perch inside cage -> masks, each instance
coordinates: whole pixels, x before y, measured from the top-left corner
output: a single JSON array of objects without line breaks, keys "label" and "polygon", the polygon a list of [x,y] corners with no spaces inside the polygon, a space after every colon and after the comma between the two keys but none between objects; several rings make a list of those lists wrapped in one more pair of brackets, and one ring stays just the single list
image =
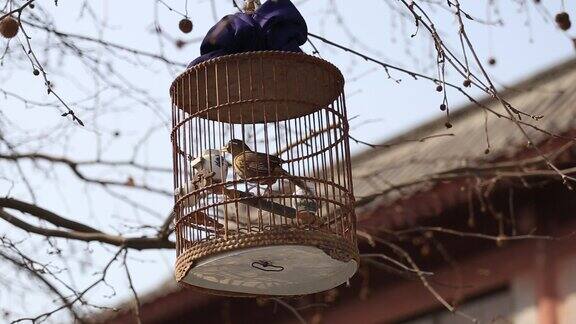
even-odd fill
[{"label": "perch inside cage", "polygon": [[358,266],[347,121],[343,89],[343,76],[335,66],[321,59],[301,53],[275,52],[250,52],[214,58],[190,68],[176,79],[171,88],[173,103],[173,140],[177,250],[176,278],[181,283],[215,292],[237,295],[301,295],[327,290],[346,282],[356,271]]}]

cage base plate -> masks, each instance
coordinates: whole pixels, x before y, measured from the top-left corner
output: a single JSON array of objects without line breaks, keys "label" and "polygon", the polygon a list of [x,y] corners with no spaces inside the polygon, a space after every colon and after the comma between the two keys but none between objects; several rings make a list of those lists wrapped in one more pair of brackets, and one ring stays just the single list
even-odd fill
[{"label": "cage base plate", "polygon": [[333,259],[320,249],[312,246],[294,245],[280,245],[245,249],[223,253],[203,259],[190,269],[187,275],[182,279],[183,283],[208,290],[248,295],[287,296],[306,295],[328,290],[336,287],[344,283],[352,277],[358,268],[358,263],[354,260],[344,262]]}]

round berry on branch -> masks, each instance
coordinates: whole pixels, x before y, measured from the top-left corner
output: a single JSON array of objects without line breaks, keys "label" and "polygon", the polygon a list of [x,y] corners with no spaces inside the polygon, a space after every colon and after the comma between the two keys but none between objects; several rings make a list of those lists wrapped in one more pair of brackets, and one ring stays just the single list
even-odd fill
[{"label": "round berry on branch", "polygon": [[19,24],[17,20],[10,16],[7,16],[0,21],[0,33],[3,37],[8,38],[12,38],[16,36],[18,32],[19,28]]},{"label": "round berry on branch", "polygon": [[565,12],[559,12],[555,17],[555,21],[558,27],[563,30],[565,31],[571,28],[571,22],[569,14]]},{"label": "round berry on branch", "polygon": [[180,20],[179,25],[179,29],[184,33],[189,33],[191,32],[193,28],[193,24],[191,20],[187,18],[183,18],[185,19]]}]

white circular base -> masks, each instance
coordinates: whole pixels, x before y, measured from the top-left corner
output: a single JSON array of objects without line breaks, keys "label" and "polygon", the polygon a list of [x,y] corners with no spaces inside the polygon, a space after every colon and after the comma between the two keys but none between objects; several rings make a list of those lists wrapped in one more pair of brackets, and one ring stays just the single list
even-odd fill
[{"label": "white circular base", "polygon": [[[352,277],[358,268],[358,263],[354,260],[344,262],[333,259],[320,249],[311,246],[289,245],[280,245],[245,249],[224,253],[204,259],[194,266],[183,279],[184,283],[202,288],[227,292],[256,295],[289,296],[310,294],[328,290],[343,284]],[[258,265],[253,262],[268,261],[272,266],[266,268],[277,271],[264,271],[253,267]]]}]

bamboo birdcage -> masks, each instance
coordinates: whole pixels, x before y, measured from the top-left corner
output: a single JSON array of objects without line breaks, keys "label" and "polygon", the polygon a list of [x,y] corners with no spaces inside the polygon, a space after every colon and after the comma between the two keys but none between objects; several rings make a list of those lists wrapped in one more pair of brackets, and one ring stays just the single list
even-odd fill
[{"label": "bamboo birdcage", "polygon": [[[321,59],[301,53],[273,52],[250,52],[219,57],[191,67],[177,78],[172,85],[173,125],[171,136],[174,154],[175,212],[175,230],[177,247],[176,280],[182,284],[226,295],[249,296],[267,295],[272,296],[301,295],[327,290],[346,282],[357,270],[359,259],[356,241],[347,116],[343,92],[344,80],[340,71],[333,65]],[[236,158],[224,149],[232,139],[243,141],[251,151],[268,154],[260,166],[267,172],[254,175],[233,165]],[[271,171],[272,155],[283,159],[280,172]]]}]

